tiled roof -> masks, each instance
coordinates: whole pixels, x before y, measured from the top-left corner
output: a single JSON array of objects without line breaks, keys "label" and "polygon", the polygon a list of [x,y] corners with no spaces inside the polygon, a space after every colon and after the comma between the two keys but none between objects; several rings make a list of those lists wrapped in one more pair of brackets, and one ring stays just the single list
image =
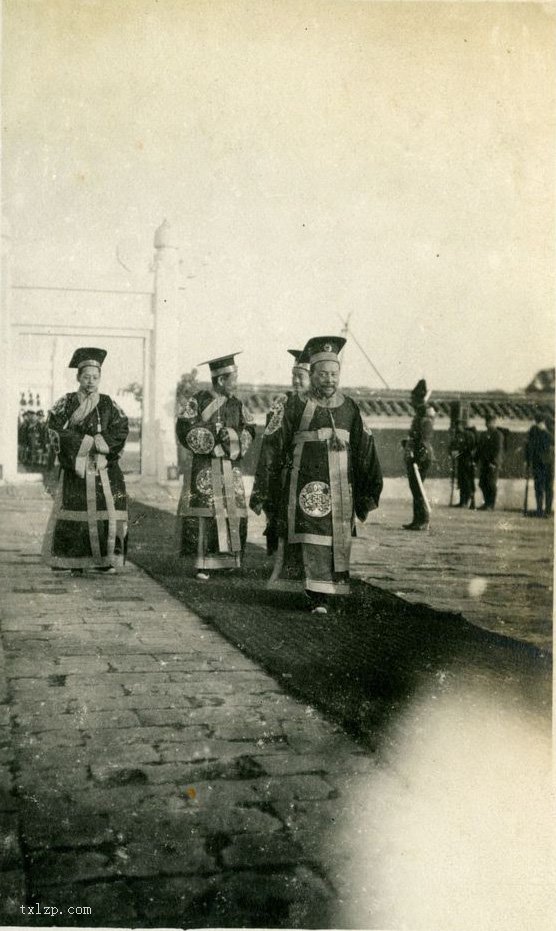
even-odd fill
[{"label": "tiled roof", "polygon": [[[470,417],[484,418],[487,414],[493,414],[506,420],[533,420],[535,412],[540,410],[553,419],[554,414],[554,394],[549,391],[533,395],[524,393],[507,394],[502,392],[441,392],[433,394],[431,398],[437,409],[437,418],[450,418],[451,405],[455,400],[468,407]],[[364,416],[393,419],[412,417],[414,412],[410,402],[410,392],[406,390],[382,390],[363,388],[345,388],[346,393],[357,401]],[[252,386],[244,384],[238,388],[238,393],[253,413],[265,413],[270,409],[274,396],[291,389],[277,385]]]}]

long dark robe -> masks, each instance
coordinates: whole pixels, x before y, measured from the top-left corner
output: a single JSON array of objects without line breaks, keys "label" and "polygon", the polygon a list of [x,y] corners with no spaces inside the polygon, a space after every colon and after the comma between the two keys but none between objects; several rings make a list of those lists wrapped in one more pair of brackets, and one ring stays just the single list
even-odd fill
[{"label": "long dark robe", "polygon": [[324,594],[347,594],[349,590],[349,566],[352,537],[355,533],[355,516],[364,522],[370,511],[377,507],[382,489],[382,475],[372,433],[364,426],[357,404],[351,399],[338,393],[328,405],[312,397],[291,396],[267,424],[250,502],[254,511],[264,510],[268,518],[277,520],[279,540],[275,566],[268,587],[289,591],[304,590]]},{"label": "long dark robe", "polygon": [[178,510],[179,551],[181,555],[194,557],[194,565],[199,571],[240,567],[247,536],[247,509],[242,475],[239,464],[254,438],[255,430],[250,413],[236,397],[227,397],[206,390],[197,393],[186,405],[176,424],[177,437],[184,450],[183,485]]},{"label": "long dark robe", "polygon": [[[107,395],[100,394],[98,405],[82,423],[70,427],[68,421],[80,403],[78,393],[68,393],[56,403],[50,412],[47,421],[51,439],[58,453],[61,470],[53,507],[43,544],[43,560],[54,568],[82,568],[120,566],[124,563],[127,546],[128,521],[126,488],[118,460],[128,435],[128,420],[121,408]],[[105,455],[95,450],[94,437],[101,435],[110,450]]]},{"label": "long dark robe", "polygon": [[[413,500],[413,523],[421,525],[429,524],[430,516],[430,506],[425,496],[422,486],[426,479],[433,461],[432,439],[434,426],[432,418],[423,410],[417,410],[412,422],[406,447],[406,467],[409,485]],[[415,471],[416,465],[422,483],[418,481]]]}]

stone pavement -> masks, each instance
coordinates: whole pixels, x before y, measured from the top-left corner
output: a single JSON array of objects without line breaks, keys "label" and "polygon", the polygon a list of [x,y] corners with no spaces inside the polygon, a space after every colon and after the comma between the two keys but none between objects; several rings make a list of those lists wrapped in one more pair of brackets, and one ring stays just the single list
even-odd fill
[{"label": "stone pavement", "polygon": [[[412,875],[407,854],[427,841],[434,820],[436,848],[465,870],[471,883],[482,823],[473,821],[478,796],[446,775],[466,773],[466,784],[478,786],[499,772],[504,780],[488,788],[489,810],[496,810],[500,796],[511,815],[506,832],[522,837],[535,825],[535,847],[523,844],[520,879],[544,880],[544,811],[539,784],[549,758],[549,666],[536,651],[515,651],[501,638],[431,615],[363,585],[354,600],[363,610],[313,622],[295,605],[264,602],[262,572],[209,589],[189,582],[172,560],[171,515],[139,505],[132,509],[132,555],[151,575],[131,564],[117,577],[90,575],[78,580],[43,568],[37,554],[51,499],[2,494],[0,665],[2,678],[0,773],[2,835],[0,885],[3,924],[141,927],[431,927],[441,916],[443,928],[472,927],[474,915],[431,896],[423,913],[420,868]],[[514,873],[485,882],[483,865],[475,887],[485,928],[495,885],[510,899]],[[475,843],[454,846],[453,808],[470,813],[467,830]],[[532,920],[520,900],[505,928],[544,927],[544,913]],[[480,843],[493,862],[506,840],[505,830]],[[356,743],[334,721],[355,722]],[[526,751],[533,782],[523,785],[523,758]],[[43,907],[41,914],[22,914],[20,906]],[[403,893],[392,879],[405,869]],[[511,731],[514,756],[508,756],[507,734]],[[46,915],[45,905],[61,911]]]},{"label": "stone pavement", "polygon": [[520,512],[500,510],[485,512],[439,507],[433,511],[430,531],[426,533],[405,532],[401,527],[409,518],[411,508],[400,502],[387,501],[372,517],[372,522],[358,529],[359,537],[353,550],[353,571],[359,577],[412,603],[424,603],[441,611],[457,611],[477,626],[550,650],[552,646],[553,583],[553,520],[524,518]]},{"label": "stone pavement", "polygon": [[[296,703],[265,673],[131,564],[123,575],[71,578],[65,573],[52,573],[40,565],[37,541],[44,525],[48,502],[37,500],[2,506],[3,541],[0,553],[3,599],[1,627],[6,688],[2,710],[2,801],[3,839],[1,885],[4,923],[52,924],[51,917],[22,919],[20,905],[38,902],[65,910],[55,924],[170,926],[256,925],[326,926],[329,903],[343,883],[337,864],[327,866],[316,849],[321,832],[341,811],[344,786],[355,774],[368,772],[374,764],[362,750],[310,708]],[[68,915],[68,907],[92,907],[92,915],[80,922]],[[290,826],[292,812],[300,810],[299,824]]]}]

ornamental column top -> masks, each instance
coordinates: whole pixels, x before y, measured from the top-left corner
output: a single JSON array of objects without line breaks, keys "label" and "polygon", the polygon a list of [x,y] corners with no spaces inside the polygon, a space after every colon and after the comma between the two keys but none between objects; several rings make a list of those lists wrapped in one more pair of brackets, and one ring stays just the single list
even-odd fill
[{"label": "ornamental column top", "polygon": [[172,229],[166,218],[155,232],[154,239],[154,247],[157,249],[171,248],[175,249],[179,248],[173,238]]}]

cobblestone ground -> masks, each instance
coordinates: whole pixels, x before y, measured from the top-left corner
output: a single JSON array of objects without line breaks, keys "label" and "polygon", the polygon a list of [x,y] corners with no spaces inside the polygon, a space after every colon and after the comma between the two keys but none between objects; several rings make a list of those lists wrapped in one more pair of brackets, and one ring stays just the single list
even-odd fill
[{"label": "cobblestone ground", "polygon": [[[310,709],[289,698],[271,678],[134,566],[118,577],[90,576],[77,580],[41,567],[36,542],[45,522],[45,503],[36,501],[2,509],[4,532],[1,552],[3,669],[5,678],[2,712],[2,805],[3,837],[1,887],[4,923],[53,924],[51,916],[21,918],[21,904],[38,902],[65,910],[55,924],[76,924],[67,907],[92,907],[92,916],[80,923],[97,925],[216,926],[228,925],[327,926],[327,908],[335,889],[314,848],[321,824],[340,810],[341,786],[347,774],[365,773],[373,764],[360,748]],[[288,826],[289,813],[298,805],[314,830],[311,850]]]},{"label": "cobblestone ground", "polygon": [[[311,623],[296,603],[265,600],[263,550],[253,547],[253,572],[208,590],[189,581],[172,560],[172,516],[142,505],[133,507],[131,556],[150,573],[131,565],[115,578],[90,574],[78,580],[44,569],[37,553],[51,499],[38,496],[0,496],[3,531],[0,550],[1,626],[0,887],[3,924],[141,927],[353,927],[420,926],[411,900],[400,910],[400,893],[391,894],[390,881],[403,861],[404,818],[428,797],[425,826],[440,808],[427,792],[446,747],[436,737],[430,750],[435,765],[420,784],[419,767],[407,773],[404,743],[422,732],[419,708],[432,687],[433,709],[451,706],[450,730],[464,735],[481,690],[487,691],[497,717],[482,711],[479,730],[495,734],[501,711],[527,717],[535,772],[544,766],[549,697],[547,656],[527,649],[516,652],[503,640],[412,607],[410,616],[390,594],[362,586],[355,596],[356,611]],[[70,908],[92,909],[85,917],[70,914]],[[61,911],[36,914],[37,903]],[[350,723],[358,743],[343,732]],[[460,928],[454,918],[441,926]]]}]

